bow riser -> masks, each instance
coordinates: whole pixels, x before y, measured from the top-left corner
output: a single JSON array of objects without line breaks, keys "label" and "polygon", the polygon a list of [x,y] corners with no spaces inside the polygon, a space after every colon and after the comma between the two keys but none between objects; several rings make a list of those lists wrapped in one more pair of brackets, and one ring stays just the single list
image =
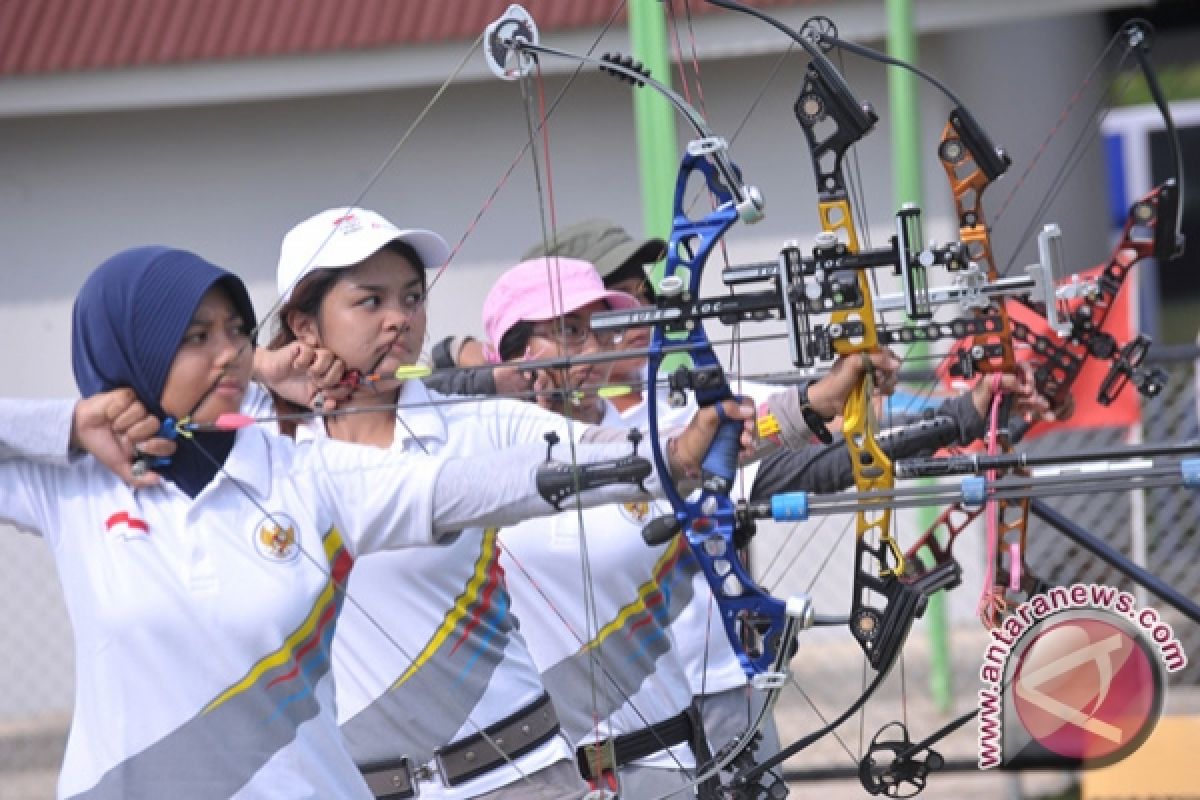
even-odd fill
[{"label": "bow riser", "polygon": [[[982,212],[982,196],[995,177],[981,167],[972,142],[960,132],[961,124],[955,115],[951,115],[944,128],[938,150],[939,158],[950,185],[959,224],[959,239],[967,247],[971,261],[983,265],[990,282],[1000,278],[995,262],[988,228]],[[1015,368],[1011,322],[1004,304],[1000,303],[993,311],[1002,322],[999,329],[986,335],[973,337],[973,345],[982,348],[971,353],[976,362],[974,368],[978,373],[1012,372]]]},{"label": "bow riser", "polygon": [[[1035,589],[1040,584],[1023,562],[1027,542],[1029,500],[1001,499],[991,507],[969,508],[960,503],[946,509],[906,553],[909,567],[905,579],[930,589],[956,586],[961,580],[961,569],[950,553],[955,536],[985,513],[996,514],[998,550],[993,565],[994,584],[984,590],[991,599],[983,608],[984,624],[995,625],[997,611],[1020,599],[1011,589],[1010,575],[1019,567],[1025,592]],[[964,124],[963,118],[956,110],[948,119],[937,151],[951,190],[960,227],[959,234],[974,262],[985,266],[989,281],[999,280],[988,228],[982,209],[982,197],[989,185],[1005,171],[1010,162],[994,148],[969,133],[974,129]],[[1000,320],[996,331],[972,337],[971,346],[963,351],[958,371],[961,375],[1011,373],[1017,368],[1013,342],[1013,324],[1003,299],[981,313],[989,313]],[[1003,452],[1010,452],[1013,442],[1008,433],[1007,408],[1001,407],[999,444]]]},{"label": "bow riser", "polygon": [[[1090,357],[1113,360],[1113,366],[1103,384],[1100,401],[1110,401],[1132,380],[1143,394],[1156,395],[1166,380],[1156,372],[1141,370],[1144,336],[1122,347],[1102,328],[1130,271],[1144,258],[1168,258],[1175,243],[1170,229],[1179,198],[1173,182],[1169,181],[1156,188],[1131,206],[1121,237],[1099,279],[1070,315],[1071,333],[1065,338],[1038,333],[1022,322],[1012,323],[1013,338],[1029,345],[1034,350],[1034,377],[1038,390],[1056,407],[1066,403],[1073,385]],[[991,589],[995,602],[991,612],[984,614],[984,624],[995,625],[1004,609],[1039,591],[1045,585],[1023,562],[1027,541],[1029,499],[998,501],[1001,546],[994,564],[995,581]],[[908,569],[905,580],[938,580],[956,583],[958,570],[952,551],[955,538],[986,510],[959,506],[945,510],[926,533],[907,551]],[[1041,317],[1047,312],[1043,303],[1019,300]],[[1013,568],[1019,568],[1018,590],[1013,591]],[[1011,546],[1015,543],[1023,563],[1015,563]],[[985,361],[975,365],[982,373],[988,368]]]},{"label": "bow riser", "polygon": [[[1164,385],[1157,375],[1140,370],[1148,339],[1120,345],[1104,326],[1131,269],[1144,259],[1155,258],[1161,262],[1170,258],[1172,244],[1171,225],[1180,200],[1174,181],[1166,181],[1132,205],[1119,241],[1101,275],[1069,316],[1070,332],[1061,342],[1019,324],[1014,327],[1015,336],[1031,346],[1042,359],[1034,369],[1039,388],[1055,406],[1065,402],[1071,387],[1089,356],[1113,362],[1100,399],[1102,403],[1109,404],[1129,380],[1135,379],[1142,394],[1154,397]],[[1038,303],[1025,302],[1035,313],[1044,314],[1044,308]]]},{"label": "bow riser", "polygon": [[[807,140],[817,182],[818,210],[822,230],[843,244],[851,254],[861,249],[841,169],[846,151],[869,131],[877,116],[866,106],[861,106],[834,88],[845,85],[829,79],[810,62],[801,94],[795,105],[796,117]],[[906,631],[912,620],[905,612],[912,610],[890,602],[892,593],[883,587],[903,569],[903,554],[891,534],[891,509],[885,507],[855,514],[856,543],[851,605],[850,632],[874,666],[890,664],[904,638],[889,635],[898,628]],[[850,454],[856,489],[861,492],[894,487],[892,464],[875,439],[871,397],[871,382],[868,376],[849,395],[843,413],[843,431]],[[831,314],[831,325],[862,327],[862,335],[854,339],[838,339],[833,345],[839,355],[866,354],[879,346],[870,281],[866,270],[857,270],[854,279],[860,302],[858,309],[838,309]],[[821,139],[817,126],[828,126],[832,120],[833,130]],[[861,119],[845,112],[859,108],[866,113]],[[870,118],[871,125],[860,124]]]},{"label": "bow riser", "polygon": [[[786,604],[759,588],[737,557],[734,535],[738,522],[734,505],[727,494],[737,470],[738,445],[742,426],[738,421],[724,420],[702,467],[702,486],[698,495],[686,500],[672,484],[665,488],[678,527],[682,529],[713,590],[727,635],[748,677],[775,670],[781,653],[789,651],[792,645],[781,640],[787,621]],[[733,198],[710,159],[690,152],[683,157],[676,185],[674,219],[663,280],[670,287],[672,278],[682,281],[683,289],[664,298],[663,304],[688,304],[698,297],[704,264],[724,234],[740,217]],[[657,325],[652,334],[649,375],[656,375],[662,363],[661,347],[685,342],[693,345],[691,367],[677,369],[675,382],[693,389],[698,406],[714,405],[733,396],[724,378],[722,366],[710,346],[702,324],[690,318],[673,325]],[[685,212],[687,186],[696,174],[702,175],[718,207],[699,221],[690,219]],[[650,402],[648,409],[651,431],[658,431],[658,403]],[[753,631],[756,642],[748,652],[742,640],[743,625]],[[666,460],[653,436],[655,461],[664,469]]]}]

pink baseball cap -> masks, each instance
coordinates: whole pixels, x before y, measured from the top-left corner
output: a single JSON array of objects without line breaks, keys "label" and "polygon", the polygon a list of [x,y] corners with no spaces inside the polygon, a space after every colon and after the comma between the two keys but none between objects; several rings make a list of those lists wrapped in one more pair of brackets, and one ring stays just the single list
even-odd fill
[{"label": "pink baseball cap", "polygon": [[551,320],[602,299],[613,310],[626,310],[641,307],[639,301],[628,293],[606,289],[594,265],[582,260],[550,256],[523,261],[503,274],[488,293],[483,306],[483,323],[488,339],[497,347],[504,335],[518,322]]}]

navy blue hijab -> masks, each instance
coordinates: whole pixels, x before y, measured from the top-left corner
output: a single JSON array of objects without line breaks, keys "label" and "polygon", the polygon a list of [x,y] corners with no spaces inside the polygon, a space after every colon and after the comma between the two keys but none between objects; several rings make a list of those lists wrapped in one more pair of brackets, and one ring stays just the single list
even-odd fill
[{"label": "navy blue hijab", "polygon": [[[249,329],[256,325],[253,307],[242,280],[192,253],[161,246],[145,246],[120,252],[97,267],[82,286],[73,309],[72,364],[78,389],[84,398],[120,387],[132,388],[140,401],[154,415],[165,418],[160,403],[168,372],[202,296],[217,284],[224,288]],[[170,465],[155,470],[193,498],[212,479],[234,445],[234,432],[194,433],[195,441],[181,437]]]}]

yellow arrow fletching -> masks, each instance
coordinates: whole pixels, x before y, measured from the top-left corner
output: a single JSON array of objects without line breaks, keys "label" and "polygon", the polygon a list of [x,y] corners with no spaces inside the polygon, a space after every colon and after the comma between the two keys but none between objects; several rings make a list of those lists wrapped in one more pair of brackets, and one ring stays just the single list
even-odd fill
[{"label": "yellow arrow fletching", "polygon": [[407,365],[397,368],[393,374],[396,379],[401,380],[418,379],[426,377],[432,373],[432,369],[425,365],[417,364]]},{"label": "yellow arrow fletching", "polygon": [[608,386],[597,389],[597,396],[601,398],[608,399],[624,396],[632,393],[632,387],[628,386]]}]

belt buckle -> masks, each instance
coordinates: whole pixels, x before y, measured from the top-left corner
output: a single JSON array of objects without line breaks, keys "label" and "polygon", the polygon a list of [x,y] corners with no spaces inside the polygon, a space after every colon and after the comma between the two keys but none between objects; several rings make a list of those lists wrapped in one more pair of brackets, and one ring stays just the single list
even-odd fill
[{"label": "belt buckle", "polygon": [[590,773],[593,778],[597,777],[605,772],[615,772],[617,767],[617,761],[615,753],[615,741],[612,737],[602,741],[589,743],[582,745],[578,748],[581,753]]},{"label": "belt buckle", "polygon": [[[419,782],[422,778],[422,771],[429,771],[424,767],[418,767],[409,756],[402,756],[387,767],[369,770],[364,775],[375,798],[418,798],[420,794]],[[407,785],[404,784],[407,777]]]}]

